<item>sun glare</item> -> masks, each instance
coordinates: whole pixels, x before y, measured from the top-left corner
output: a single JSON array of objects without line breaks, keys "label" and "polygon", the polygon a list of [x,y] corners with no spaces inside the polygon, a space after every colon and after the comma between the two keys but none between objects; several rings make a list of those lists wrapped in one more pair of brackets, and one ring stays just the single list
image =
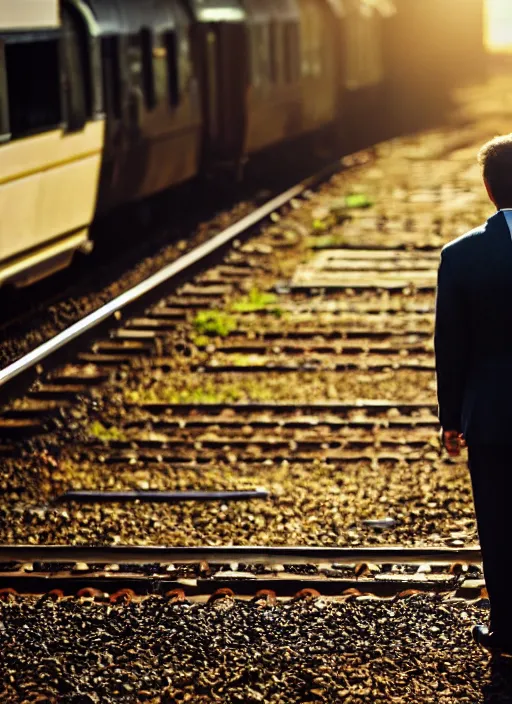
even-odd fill
[{"label": "sun glare", "polygon": [[486,0],[486,44],[489,51],[496,53],[512,53],[512,0]]}]

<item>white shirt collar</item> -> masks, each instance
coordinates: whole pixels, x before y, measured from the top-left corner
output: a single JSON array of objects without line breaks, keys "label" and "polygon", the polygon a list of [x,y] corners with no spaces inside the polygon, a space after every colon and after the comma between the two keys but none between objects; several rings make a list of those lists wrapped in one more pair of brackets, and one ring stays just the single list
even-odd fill
[{"label": "white shirt collar", "polygon": [[506,209],[502,209],[500,210],[504,215],[512,237],[512,208],[508,208]]}]

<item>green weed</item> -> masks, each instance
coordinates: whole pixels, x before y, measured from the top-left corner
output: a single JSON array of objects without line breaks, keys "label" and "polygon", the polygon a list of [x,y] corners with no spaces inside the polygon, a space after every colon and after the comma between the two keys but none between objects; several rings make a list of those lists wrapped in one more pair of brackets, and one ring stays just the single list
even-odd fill
[{"label": "green weed", "polygon": [[325,232],[331,224],[325,220],[317,218],[317,219],[313,220],[312,227],[313,231],[318,232]]},{"label": "green weed", "polygon": [[196,335],[192,337],[192,343],[197,347],[201,349],[205,348],[211,343],[211,339],[206,335]]},{"label": "green weed", "polygon": [[237,324],[235,319],[224,311],[210,310],[205,311],[200,311],[196,316],[193,323],[195,329],[199,335],[212,337],[216,336],[223,337],[227,337],[232,331],[236,330]]},{"label": "green weed", "polygon": [[356,193],[345,196],[345,206],[348,208],[353,209],[368,208],[372,206],[373,202],[367,195],[360,193]]},{"label": "green weed", "polygon": [[107,428],[99,421],[94,421],[89,427],[89,434],[95,438],[103,442],[116,441],[126,441],[126,436],[124,432],[118,428],[114,426]]},{"label": "green weed", "polygon": [[315,249],[327,249],[331,248],[342,247],[346,245],[346,239],[341,232],[334,232],[336,233],[327,234],[322,236],[316,237],[312,237],[308,239],[308,247]]},{"label": "green weed", "polygon": [[232,312],[247,313],[256,312],[264,310],[270,310],[274,315],[281,316],[282,310],[277,306],[278,298],[274,293],[261,291],[257,288],[252,288],[247,296],[243,297],[231,305]]},{"label": "green weed", "polygon": [[252,400],[265,402],[274,400],[275,391],[267,381],[262,382],[251,379],[242,379],[234,381],[219,381],[211,378],[198,380],[183,379],[177,380],[169,378],[168,383],[159,383],[148,389],[127,392],[126,396],[129,402],[140,404],[149,403],[211,403],[215,404],[224,403],[234,403]]}]

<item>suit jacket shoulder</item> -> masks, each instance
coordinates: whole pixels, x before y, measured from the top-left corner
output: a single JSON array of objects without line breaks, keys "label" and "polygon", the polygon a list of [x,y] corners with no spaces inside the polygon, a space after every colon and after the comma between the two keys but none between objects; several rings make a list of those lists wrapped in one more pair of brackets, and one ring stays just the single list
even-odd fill
[{"label": "suit jacket shoulder", "polygon": [[463,256],[478,247],[482,244],[482,238],[490,229],[494,229],[499,223],[498,217],[506,222],[502,213],[497,213],[485,223],[462,235],[444,246],[441,253],[444,259],[451,259],[454,257]]}]

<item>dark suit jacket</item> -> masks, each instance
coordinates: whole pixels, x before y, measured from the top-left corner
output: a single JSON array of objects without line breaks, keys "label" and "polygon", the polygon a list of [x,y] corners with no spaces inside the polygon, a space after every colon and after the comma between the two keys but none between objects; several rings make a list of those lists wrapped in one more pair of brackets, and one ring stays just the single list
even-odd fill
[{"label": "dark suit jacket", "polygon": [[512,444],[512,239],[503,213],[498,212],[483,225],[448,244],[442,251],[438,277],[436,308],[435,348],[440,422],[444,429],[462,431],[469,444]]}]

